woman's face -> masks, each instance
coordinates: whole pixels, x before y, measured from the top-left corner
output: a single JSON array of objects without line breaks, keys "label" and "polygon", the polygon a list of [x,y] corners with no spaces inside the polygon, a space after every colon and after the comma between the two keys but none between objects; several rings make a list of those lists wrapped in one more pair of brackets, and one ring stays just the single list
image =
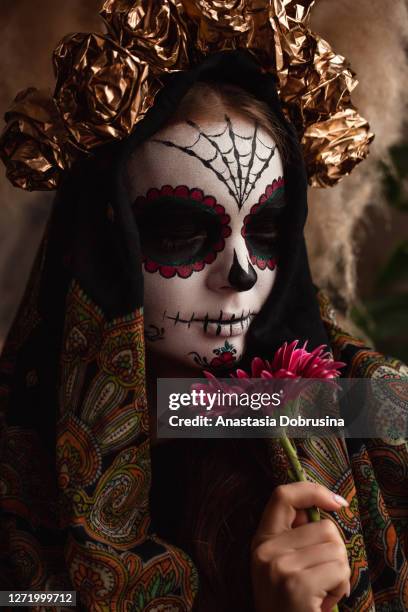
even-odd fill
[{"label": "woman's face", "polygon": [[128,165],[129,189],[140,232],[143,259],[145,334],[148,351],[184,365],[211,369],[231,365],[242,356],[248,328],[269,294],[274,283],[276,271],[277,218],[284,205],[283,166],[277,147],[269,133],[247,118],[229,114],[220,116],[219,120],[187,120],[164,128],[136,150]]}]

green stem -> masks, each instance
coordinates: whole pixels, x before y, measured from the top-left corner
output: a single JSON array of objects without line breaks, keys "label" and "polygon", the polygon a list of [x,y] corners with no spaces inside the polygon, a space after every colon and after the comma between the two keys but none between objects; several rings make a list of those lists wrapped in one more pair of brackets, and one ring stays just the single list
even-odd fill
[{"label": "green stem", "polygon": [[[296,449],[291,442],[285,433],[279,439],[281,445],[287,457],[294,475],[295,475],[297,481],[303,482],[307,482],[306,476],[297,454]],[[317,507],[311,507],[306,510],[309,518],[309,522],[316,522],[320,521],[320,513]],[[332,612],[340,612],[337,605],[333,608]]]},{"label": "green stem", "polygon": [[[280,439],[281,444],[290,463],[292,469],[297,481],[302,482],[307,482],[306,476],[302,466],[298,458],[296,450],[285,433]],[[312,507],[308,509],[307,508],[307,512],[310,522],[316,522],[320,520],[320,515],[319,511],[316,507]]]}]

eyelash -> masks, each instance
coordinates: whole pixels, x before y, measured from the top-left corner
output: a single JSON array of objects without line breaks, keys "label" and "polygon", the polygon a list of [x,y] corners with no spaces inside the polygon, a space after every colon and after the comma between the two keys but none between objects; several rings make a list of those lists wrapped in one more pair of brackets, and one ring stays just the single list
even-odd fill
[{"label": "eyelash", "polygon": [[162,241],[163,249],[176,250],[181,246],[185,246],[189,244],[193,244],[199,240],[199,236],[194,236],[190,238],[181,238],[177,239],[163,238]]}]

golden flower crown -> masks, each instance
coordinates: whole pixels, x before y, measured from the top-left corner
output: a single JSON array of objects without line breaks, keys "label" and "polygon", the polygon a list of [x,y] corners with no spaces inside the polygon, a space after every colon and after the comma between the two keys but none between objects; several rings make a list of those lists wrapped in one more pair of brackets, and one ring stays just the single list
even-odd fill
[{"label": "golden flower crown", "polygon": [[29,190],[56,189],[63,173],[81,156],[90,154],[95,147],[128,136],[153,104],[156,94],[162,88],[161,76],[166,73],[189,69],[211,54],[223,50],[246,49],[252,54],[264,71],[275,76],[283,109],[298,131],[302,146],[311,184],[315,186],[333,185],[366,156],[372,138],[367,121],[359,115],[351,102],[350,95],[357,82],[345,58],[334,53],[329,44],[309,30],[310,12],[315,0],[105,0],[100,13],[107,27],[107,34],[81,33],[66,36],[52,54],[57,81],[54,96],[31,87],[19,93],[5,116],[7,125],[0,139],[0,154],[7,167],[7,176],[14,185]]}]

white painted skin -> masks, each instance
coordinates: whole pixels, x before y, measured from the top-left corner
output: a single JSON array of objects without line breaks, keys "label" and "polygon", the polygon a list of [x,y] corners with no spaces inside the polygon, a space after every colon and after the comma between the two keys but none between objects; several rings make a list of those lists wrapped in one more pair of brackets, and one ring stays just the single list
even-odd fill
[{"label": "white painted skin", "polygon": [[[193,361],[194,353],[210,362],[216,357],[216,352],[227,340],[236,350],[234,357],[238,360],[244,351],[246,333],[254,315],[260,310],[271,290],[275,280],[276,268],[262,270],[255,266],[257,281],[249,290],[239,291],[232,287],[228,279],[233,260],[234,249],[242,269],[248,270],[249,255],[246,243],[241,234],[244,218],[273,180],[283,176],[282,161],[277,148],[255,184],[247,200],[240,209],[224,182],[218,179],[215,173],[198,159],[174,147],[169,147],[158,141],[165,140],[186,147],[196,142],[199,133],[196,127],[183,122],[166,127],[140,146],[133,154],[128,164],[128,187],[132,203],[139,196],[145,196],[150,188],[160,189],[163,185],[185,185],[189,188],[199,188],[208,196],[213,196],[230,217],[231,235],[225,239],[224,249],[218,253],[215,260],[200,271],[194,271],[189,278],[164,278],[159,271],[149,272],[143,268],[145,329],[151,331],[156,328],[163,329],[163,339],[151,341],[146,334],[147,351],[158,358],[158,362],[170,363],[184,371],[192,367],[198,370],[200,366]],[[195,122],[203,132],[209,135],[226,132],[217,142],[223,152],[230,149],[232,142],[227,130],[225,117],[221,115],[219,120],[200,120]],[[253,136],[255,124],[247,118],[229,114],[234,132],[240,136]],[[265,158],[275,143],[269,134],[262,128],[258,128],[257,154]],[[241,324],[208,324],[205,331],[203,322],[197,321],[187,324],[179,320],[189,321],[194,313],[194,319],[219,319],[221,310],[223,321],[248,315]],[[203,159],[212,158],[214,151],[213,146],[202,137],[193,148]],[[241,155],[250,151],[251,140],[243,140],[238,137],[236,141]],[[256,159],[251,172],[258,173],[265,163]],[[225,171],[222,161],[217,161],[216,169],[221,172]],[[231,169],[237,176],[237,166],[232,163]],[[243,163],[247,163],[248,157],[242,157]]]}]

